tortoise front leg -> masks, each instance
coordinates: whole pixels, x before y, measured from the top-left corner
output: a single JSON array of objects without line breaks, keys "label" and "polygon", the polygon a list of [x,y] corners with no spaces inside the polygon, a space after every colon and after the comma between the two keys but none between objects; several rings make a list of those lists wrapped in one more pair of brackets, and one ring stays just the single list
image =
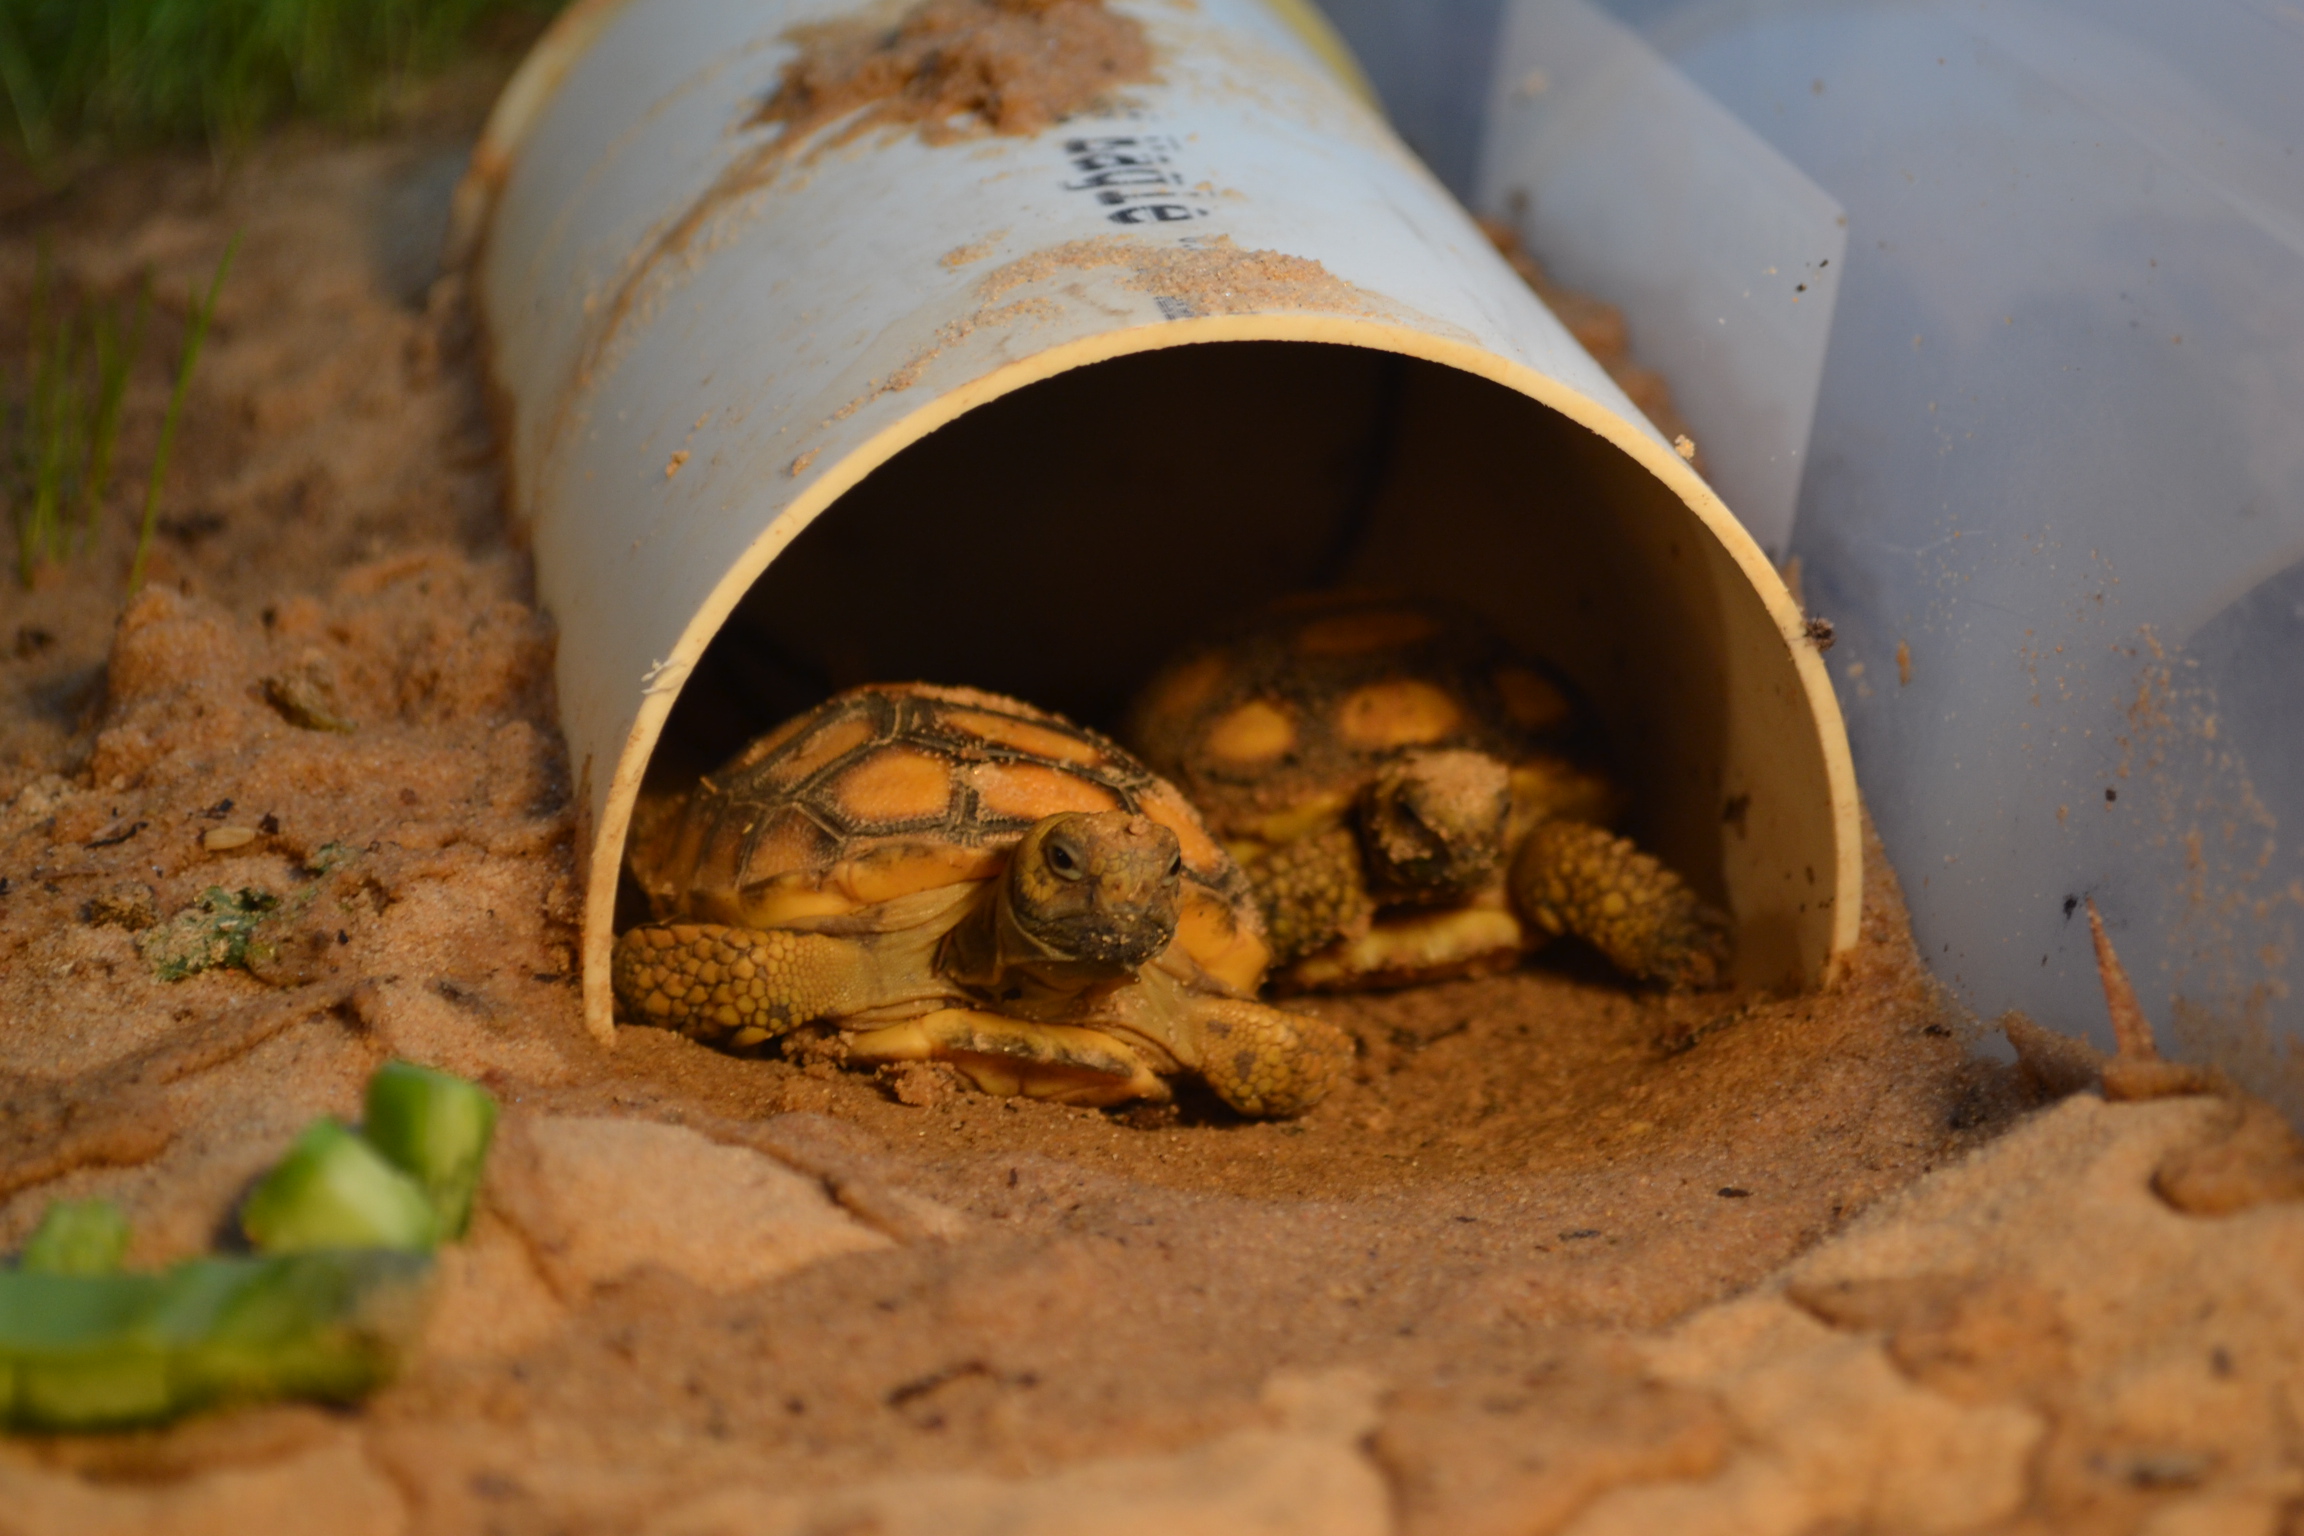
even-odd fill
[{"label": "tortoise front leg", "polygon": [[855,940],[819,934],[690,923],[646,924],[620,935],[613,952],[611,978],[615,995],[634,1020],[671,1028],[708,1043],[748,1047],[812,1021],[836,1016],[851,1004],[852,982],[867,970],[864,948]]},{"label": "tortoise front leg", "polygon": [[1204,998],[1194,1005],[1201,1056],[1198,1071],[1220,1098],[1242,1114],[1283,1119],[1304,1113],[1326,1096],[1352,1059],[1353,1047],[1345,1033],[1323,1020],[1240,999]]},{"label": "tortoise front leg", "polygon": [[1554,936],[1567,932],[1588,941],[1622,973],[1675,988],[1701,988],[1719,985],[1727,952],[1727,920],[1690,890],[1682,878],[1628,840],[1589,823],[1560,820],[1540,824],[1522,843],[1508,877],[1513,900],[1529,923]]},{"label": "tortoise front leg", "polygon": [[1253,895],[1264,913],[1274,966],[1280,966],[1367,931],[1375,909],[1358,840],[1350,826],[1340,826],[1277,846],[1245,867]]}]

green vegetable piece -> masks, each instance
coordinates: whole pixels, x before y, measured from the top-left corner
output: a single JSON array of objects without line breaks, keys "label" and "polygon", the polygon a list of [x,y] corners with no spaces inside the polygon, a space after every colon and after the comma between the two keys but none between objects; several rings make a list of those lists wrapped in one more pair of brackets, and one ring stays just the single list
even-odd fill
[{"label": "green vegetable piece", "polygon": [[62,1275],[33,1272],[0,1273],[0,1425],[23,1430],[76,1431],[159,1423],[216,1403],[291,1396],[347,1401],[388,1380],[408,1351],[421,1321],[430,1256],[369,1249],[189,1261],[161,1274]]},{"label": "green vegetable piece", "polygon": [[52,1201],[20,1257],[20,1267],[25,1271],[60,1275],[89,1276],[107,1274],[118,1271],[130,1239],[130,1226],[125,1216],[112,1201]]},{"label": "green vegetable piece", "polygon": [[440,1223],[419,1184],[385,1159],[373,1146],[335,1120],[325,1118],[309,1127],[292,1146],[286,1158],[252,1192],[241,1209],[241,1225],[251,1242],[264,1253],[283,1253],[330,1248],[382,1248],[409,1251],[429,1250],[438,1240]]},{"label": "green vegetable piece", "polygon": [[0,1375],[7,1383],[0,1395],[0,1411],[12,1427],[69,1428],[148,1422],[168,1414],[171,1397],[166,1356],[136,1334],[138,1321],[153,1307],[165,1285],[162,1276],[149,1274],[67,1275],[21,1270],[0,1275]]},{"label": "green vegetable piece", "polygon": [[252,1260],[214,1259],[195,1261],[171,1273],[171,1288],[151,1324],[171,1341],[172,1384],[183,1405],[287,1396],[349,1402],[390,1378],[411,1345],[422,1322],[430,1255],[374,1248],[317,1250]]},{"label": "green vegetable piece", "polygon": [[465,1233],[497,1117],[497,1104],[487,1092],[463,1078],[396,1059],[382,1066],[371,1079],[366,1094],[364,1137],[389,1161],[415,1179],[433,1204],[442,1238],[457,1239]]}]

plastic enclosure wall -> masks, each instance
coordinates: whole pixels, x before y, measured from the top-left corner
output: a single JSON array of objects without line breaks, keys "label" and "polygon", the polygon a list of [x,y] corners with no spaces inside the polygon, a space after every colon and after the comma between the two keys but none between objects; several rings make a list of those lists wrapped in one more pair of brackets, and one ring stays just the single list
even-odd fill
[{"label": "plastic enclosure wall", "polygon": [[[1921,948],[1959,996],[1987,1018],[2011,1007],[2110,1045],[2079,898],[2096,897],[2169,1047],[2224,1067],[2304,1119],[2304,1002],[2292,975],[2304,913],[2304,442],[2294,423],[2304,381],[2304,26],[2293,8],[2238,0],[1844,0],[1600,0],[1604,9],[1846,210],[1848,240],[1793,536],[1812,606],[1838,624],[1837,672],[1872,812],[1904,882]],[[1404,133],[1470,195],[1487,138],[1510,126],[1469,106],[1473,80],[1504,100],[1507,25],[1552,24],[1584,0],[1327,0]],[[1665,323],[1624,298],[1637,350]],[[1579,78],[1554,67],[1553,88],[1573,95]]]}]

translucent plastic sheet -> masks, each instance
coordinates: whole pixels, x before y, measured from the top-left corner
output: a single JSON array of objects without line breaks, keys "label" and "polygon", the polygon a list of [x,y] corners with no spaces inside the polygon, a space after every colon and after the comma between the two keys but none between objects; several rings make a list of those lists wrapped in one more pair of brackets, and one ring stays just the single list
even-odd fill
[{"label": "translucent plastic sheet", "polygon": [[[1922,946],[1963,1000],[1988,1017],[2010,1006],[2107,1041],[2079,899],[2096,897],[2164,1033],[2304,1113],[2304,1077],[2292,1060],[2304,1012],[2289,980],[2304,904],[2304,102],[2304,10],[2241,0],[1897,3],[1875,0],[1607,0],[1610,13],[1846,210],[1847,249],[1790,546],[1803,562],[1808,603],[1839,626],[1832,656],[1867,797],[1906,886]],[[1501,125],[1463,122],[1463,100],[1503,82],[1447,72],[1500,69],[1516,11],[1545,11],[1554,0],[1435,6],[1332,0],[1405,133],[1469,196],[1481,192],[1481,142]],[[1671,318],[1627,302],[1636,348]]]}]

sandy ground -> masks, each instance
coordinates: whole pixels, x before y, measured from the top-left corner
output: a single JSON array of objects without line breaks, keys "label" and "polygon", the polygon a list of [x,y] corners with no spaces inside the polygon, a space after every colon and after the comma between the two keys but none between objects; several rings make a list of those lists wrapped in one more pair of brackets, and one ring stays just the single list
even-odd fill
[{"label": "sandy ground", "polygon": [[[177,296],[246,230],[193,398],[151,586],[124,603],[130,498],[118,496],[96,551],[0,601],[0,1246],[19,1245],[51,1197],[108,1195],[131,1212],[137,1262],[163,1262],[218,1242],[247,1183],[315,1113],[354,1114],[365,1074],[394,1053],[481,1077],[509,1111],[472,1240],[448,1254],[427,1344],[404,1379],[356,1411],[249,1409],[155,1433],[0,1444],[0,1531],[1296,1532],[2264,1532],[2304,1530],[2304,1206],[2247,1193],[2203,1217],[2154,1192],[2176,1162],[2293,1155],[2230,1098],[2106,1102],[2084,1054],[2037,1044],[2030,1071],[1981,1061],[1918,967],[1892,879],[1873,857],[1863,944],[1844,982],[1819,995],[1638,996],[1568,959],[1502,977],[1318,1006],[1359,1042],[1353,1079],[1299,1123],[1243,1124],[1206,1105],[1107,1113],[982,1098],[928,1068],[870,1078],[824,1065],[730,1059],[648,1029],[603,1052],[582,1031],[570,967],[576,904],[566,766],[553,721],[551,637],[504,526],[461,286],[431,260],[472,103],[457,98],[427,128],[354,144],[283,137],[223,175],[194,158],[123,164],[57,196],[0,188],[0,348],[16,349],[39,228],[71,281],[114,292],[146,266]],[[166,981],[190,925],[269,899],[247,960]],[[125,480],[149,460],[181,300],[132,395]]]}]

